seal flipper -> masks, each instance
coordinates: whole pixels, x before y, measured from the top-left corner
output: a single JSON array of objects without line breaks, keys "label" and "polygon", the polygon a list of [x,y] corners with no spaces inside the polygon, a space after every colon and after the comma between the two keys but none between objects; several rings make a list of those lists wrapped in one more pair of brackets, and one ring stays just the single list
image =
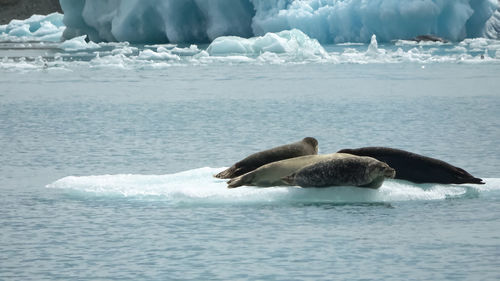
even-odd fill
[{"label": "seal flipper", "polygon": [[381,187],[385,179],[385,176],[382,176],[375,178],[373,181],[367,184],[359,186],[360,187],[366,188],[377,189]]},{"label": "seal flipper", "polygon": [[255,176],[256,175],[252,173],[248,173],[231,179],[226,183],[228,184],[227,188],[234,188],[245,185],[246,184],[251,182]]},{"label": "seal flipper", "polygon": [[289,185],[294,185],[295,181],[295,173],[293,173],[289,175],[281,178],[281,180],[285,183]]}]

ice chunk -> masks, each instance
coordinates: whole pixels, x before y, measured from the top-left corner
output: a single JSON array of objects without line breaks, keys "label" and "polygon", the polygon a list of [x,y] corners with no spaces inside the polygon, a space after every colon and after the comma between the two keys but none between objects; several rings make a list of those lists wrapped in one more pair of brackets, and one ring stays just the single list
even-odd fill
[{"label": "ice chunk", "polygon": [[328,57],[327,53],[317,40],[310,38],[300,30],[294,29],[289,31],[282,31],[278,33],[268,33],[260,37],[253,37],[248,39],[234,36],[220,37],[214,40],[207,49],[207,52],[211,55],[231,55],[238,54],[250,56],[257,56],[265,53],[288,54],[296,56],[300,56],[305,58]]},{"label": "ice chunk", "polygon": [[66,51],[74,51],[90,49],[97,49],[101,47],[97,44],[91,41],[87,43],[85,40],[86,36],[87,35],[83,35],[83,36],[72,38],[74,39],[67,40],[60,44],[60,48],[65,50]]},{"label": "ice chunk", "polygon": [[15,41],[31,41],[35,40],[42,41],[50,41],[55,42],[60,41],[65,27],[63,23],[63,15],[58,13],[53,13],[46,16],[38,15],[34,15],[25,20],[13,20],[7,25],[0,26],[0,34],[5,34],[9,36],[4,39]]},{"label": "ice chunk", "polygon": [[24,25],[17,26],[11,29],[8,33],[9,36],[24,37],[28,36],[32,36],[32,34],[30,31],[30,26],[27,24],[22,24]]},{"label": "ice chunk", "polygon": [[159,47],[156,53],[152,50],[147,49],[143,51],[140,52],[138,58],[144,60],[180,60],[180,56],[173,54],[169,51],[163,47]]},{"label": "ice chunk", "polygon": [[379,52],[377,39],[376,41],[376,35],[372,35],[370,44],[369,44],[367,52],[367,55],[376,56]]}]

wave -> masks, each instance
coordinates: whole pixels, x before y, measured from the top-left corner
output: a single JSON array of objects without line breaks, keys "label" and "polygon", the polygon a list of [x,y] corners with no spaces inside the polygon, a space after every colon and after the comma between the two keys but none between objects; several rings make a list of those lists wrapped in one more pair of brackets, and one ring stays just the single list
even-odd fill
[{"label": "wave", "polygon": [[60,0],[66,26],[65,37],[70,38],[86,34],[93,41],[126,41],[134,43],[192,43],[209,42],[221,36],[233,35],[247,38],[285,30],[297,29],[325,44],[349,42],[359,42],[368,43],[374,33],[382,43],[397,39],[409,39],[422,34],[434,34],[452,41],[460,41],[465,38],[482,37],[499,38],[492,31],[500,27],[500,20],[493,16],[498,6],[497,0],[368,0],[184,0],[131,0],[125,1],[103,0]]},{"label": "wave", "polygon": [[471,185],[414,184],[406,181],[388,180],[377,190],[349,187],[314,188],[310,189],[294,187],[274,187],[270,188],[244,187],[227,190],[225,180],[213,178],[212,175],[226,168],[212,168],[206,167],[172,174],[160,175],[135,175],[131,174],[84,176],[71,176],[60,179],[46,186],[47,188],[60,189],[75,193],[111,198],[131,198],[141,200],[159,200],[177,204],[181,203],[188,204],[268,204],[315,203],[388,203],[402,201],[418,201],[439,200],[485,196],[489,193],[498,193],[500,189],[500,178],[486,179],[486,185],[477,186]]}]

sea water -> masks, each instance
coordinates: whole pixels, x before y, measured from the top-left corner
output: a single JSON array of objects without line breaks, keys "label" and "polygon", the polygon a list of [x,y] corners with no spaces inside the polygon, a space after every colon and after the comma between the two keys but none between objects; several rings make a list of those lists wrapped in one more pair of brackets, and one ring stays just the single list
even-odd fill
[{"label": "sea water", "polygon": [[[61,43],[5,35],[0,47],[0,280],[450,280],[498,280],[500,276],[500,109],[500,43],[482,38],[455,43],[419,43],[401,41],[379,44],[374,37],[370,44],[322,45],[294,30],[287,33],[277,33],[254,39],[223,37],[225,53],[214,52],[216,45],[154,45],[119,43],[86,43],[83,37]],[[319,153],[331,153],[343,148],[385,146],[403,149],[448,161],[485,180],[485,185],[418,184],[389,179],[377,190],[343,187],[310,190],[293,187],[227,189],[224,181],[211,176],[253,152],[302,139],[308,135],[319,139]]]}]

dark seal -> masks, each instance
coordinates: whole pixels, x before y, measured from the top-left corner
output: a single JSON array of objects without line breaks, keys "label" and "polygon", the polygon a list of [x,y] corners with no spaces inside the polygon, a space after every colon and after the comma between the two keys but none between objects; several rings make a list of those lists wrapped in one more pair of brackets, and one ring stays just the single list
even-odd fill
[{"label": "dark seal", "polygon": [[396,174],[395,178],[409,181],[417,183],[430,183],[453,184],[462,184],[467,183],[480,184],[484,184],[483,180],[475,177],[466,171],[443,161],[402,150],[383,147],[366,147],[355,149],[343,149],[338,152],[345,153],[349,153],[355,155],[372,157],[387,164],[396,170]]},{"label": "dark seal", "polygon": [[292,185],[297,185],[303,187],[319,187],[342,186],[350,186],[374,188],[379,188],[386,178],[394,178],[395,171],[385,163],[370,157],[356,156],[349,156],[347,157],[335,158],[309,165],[288,176],[284,177],[283,181]]},{"label": "dark seal", "polygon": [[224,179],[233,178],[254,170],[266,164],[282,160],[301,156],[318,154],[318,142],[315,138],[307,137],[302,140],[297,142],[280,146],[259,152],[253,154],[236,163],[227,169],[213,176]]},{"label": "dark seal", "polygon": [[430,35],[428,34],[426,35],[421,35],[414,37],[416,38],[411,39],[412,41],[421,42],[435,42],[448,43],[448,40],[442,38],[434,35]]}]

